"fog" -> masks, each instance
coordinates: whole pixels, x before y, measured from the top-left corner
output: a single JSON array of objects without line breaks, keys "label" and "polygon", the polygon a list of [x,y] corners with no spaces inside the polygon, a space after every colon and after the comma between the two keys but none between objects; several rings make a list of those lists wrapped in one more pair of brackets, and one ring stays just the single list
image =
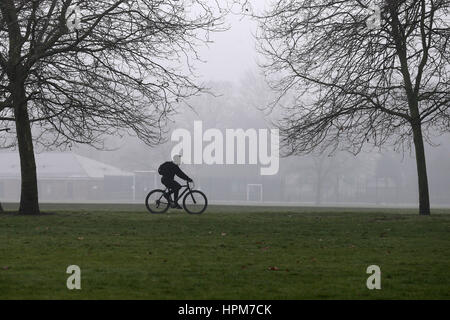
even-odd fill
[{"label": "fog", "polygon": [[[283,157],[279,158],[279,171],[273,175],[261,175],[261,163],[249,164],[249,139],[247,141],[246,164],[189,164],[184,163],[181,167],[185,173],[194,179],[197,188],[202,189],[213,203],[268,204],[335,206],[378,206],[409,207],[418,205],[417,175],[414,154],[414,149],[397,151],[387,145],[381,149],[368,146],[358,155],[342,152]],[[272,121],[276,120],[276,114],[264,112],[257,109],[270,99],[270,94],[264,83],[264,79],[252,72],[248,72],[235,82],[212,82],[208,83],[219,96],[206,95],[192,99],[191,103],[196,109],[180,106],[181,110],[174,118],[168,129],[167,142],[153,148],[148,147],[135,138],[111,139],[108,144],[118,150],[98,152],[88,147],[77,147],[74,151],[81,155],[112,165],[126,171],[148,176],[149,185],[140,184],[141,190],[136,190],[134,201],[142,201],[145,194],[145,188],[161,187],[159,174],[138,172],[142,171],[155,171],[162,162],[170,160],[172,151],[179,141],[170,141],[171,135],[175,129],[184,128],[194,137],[194,121],[202,121],[203,135],[207,129],[216,128],[225,136],[226,129],[265,129],[273,127]],[[427,146],[427,163],[432,207],[445,207],[450,205],[450,136],[434,137],[435,146]],[[194,162],[194,154],[190,159],[183,158],[184,162]],[[203,141],[203,152],[210,142]],[[226,153],[226,145],[221,152]]]},{"label": "fog", "polygon": [[[157,146],[149,147],[135,137],[108,137],[106,145],[109,151],[100,151],[86,145],[75,145],[63,152],[64,158],[58,158],[59,152],[37,154],[39,197],[42,202],[127,202],[143,203],[146,194],[152,189],[162,187],[157,169],[161,163],[171,159],[171,152],[180,141],[170,141],[174,130],[184,128],[194,137],[194,121],[201,121],[203,134],[209,129],[217,129],[225,138],[227,129],[259,130],[273,128],[272,122],[276,120],[278,114],[260,110],[271,98],[270,92],[256,70],[243,73],[237,81],[212,81],[207,84],[216,95],[202,95],[189,101],[193,108],[181,104],[167,129],[166,141]],[[271,175],[262,175],[260,168],[268,166],[261,163],[258,156],[256,165],[249,162],[249,139],[246,140],[245,164],[237,164],[237,154],[233,155],[234,164],[226,164],[227,142],[224,138],[223,154],[224,164],[205,164],[205,159],[200,159],[204,164],[185,164],[194,161],[193,149],[190,160],[185,155],[181,169],[194,180],[195,186],[206,193],[211,203],[221,203],[270,205],[274,204],[318,206],[372,206],[409,207],[418,205],[417,176],[413,149],[397,152],[387,146],[381,149],[368,146],[356,156],[347,152],[325,153],[321,155],[311,155],[280,157],[278,173]],[[427,146],[427,163],[432,207],[445,207],[450,205],[450,136],[442,136],[434,139],[436,146]],[[20,184],[3,179],[1,192],[3,202],[19,201]],[[18,163],[13,169],[4,153],[1,160],[8,163],[2,166],[2,175],[19,176]],[[200,141],[203,155],[210,142]]]},{"label": "fog", "polygon": [[[170,140],[174,130],[184,128],[194,136],[194,121],[202,121],[203,133],[208,129],[217,129],[225,137],[227,129],[250,129],[257,133],[262,129],[272,129],[279,116],[277,109],[270,111],[266,107],[274,97],[264,80],[258,67],[258,56],[253,35],[256,29],[256,22],[233,14],[227,20],[230,30],[217,34],[212,34],[208,46],[198,50],[203,61],[195,64],[196,74],[211,90],[211,94],[203,94],[188,101],[190,105],[180,104],[167,127],[164,142],[151,148],[133,136],[107,137],[106,144],[107,150],[99,150],[83,145],[74,145],[64,151],[65,156],[59,159],[55,156],[59,151],[39,153],[37,159],[40,201],[47,202],[129,202],[143,203],[145,196],[151,189],[161,187],[160,177],[156,171],[161,163],[171,159],[171,152],[178,142]],[[211,203],[229,203],[269,205],[274,204],[324,206],[374,206],[409,207],[418,205],[417,175],[413,148],[409,150],[394,151],[393,147],[387,146],[380,149],[368,146],[358,155],[342,152],[298,156],[280,157],[276,174],[262,176],[260,157],[255,164],[249,163],[249,148],[245,153],[245,164],[237,164],[237,157],[233,164],[198,164],[187,164],[188,159],[183,159],[182,170],[194,180],[196,188],[203,190]],[[427,162],[431,207],[450,207],[450,135],[433,138],[434,146],[427,145]],[[20,192],[18,158],[14,151],[6,151],[1,158],[4,163],[1,170],[4,179],[0,184],[0,197],[3,202],[19,201]],[[264,7],[262,1],[256,2],[258,10]],[[209,142],[203,141],[202,153]],[[227,156],[223,146],[223,160]],[[265,140],[258,136],[258,143]],[[10,161],[6,154],[11,154]]]}]

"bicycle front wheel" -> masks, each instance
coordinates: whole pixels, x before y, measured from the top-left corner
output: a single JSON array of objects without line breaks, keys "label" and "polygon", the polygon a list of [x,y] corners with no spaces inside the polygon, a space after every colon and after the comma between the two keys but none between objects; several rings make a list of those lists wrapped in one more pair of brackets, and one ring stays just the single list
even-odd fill
[{"label": "bicycle front wheel", "polygon": [[160,214],[164,213],[168,210],[169,206],[169,201],[165,198],[165,194],[163,190],[157,189],[152,191],[151,191],[147,196],[145,200],[145,204],[147,208],[151,213],[156,214]]},{"label": "bicycle front wheel", "polygon": [[190,214],[200,214],[204,212],[206,210],[208,202],[206,196],[203,192],[196,190],[191,190],[191,191],[187,193],[183,200],[183,206],[186,211]]}]

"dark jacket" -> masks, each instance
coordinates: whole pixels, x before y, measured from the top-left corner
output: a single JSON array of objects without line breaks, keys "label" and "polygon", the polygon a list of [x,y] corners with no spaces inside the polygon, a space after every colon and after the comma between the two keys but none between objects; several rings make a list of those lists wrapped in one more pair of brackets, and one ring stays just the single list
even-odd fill
[{"label": "dark jacket", "polygon": [[179,167],[178,165],[171,161],[166,161],[168,162],[164,162],[159,168],[158,171],[162,176],[165,180],[173,180],[175,175],[184,180],[191,180]]}]

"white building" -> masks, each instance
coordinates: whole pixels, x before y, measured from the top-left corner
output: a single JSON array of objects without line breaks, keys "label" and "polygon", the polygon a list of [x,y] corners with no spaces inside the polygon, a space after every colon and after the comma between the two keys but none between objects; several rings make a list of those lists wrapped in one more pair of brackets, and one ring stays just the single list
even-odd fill
[{"label": "white building", "polygon": [[[141,200],[149,190],[155,186],[155,172],[142,172],[138,173],[128,172],[107,164],[81,156],[72,152],[43,152],[35,155],[36,160],[39,194],[39,199],[44,202],[99,201],[125,201]],[[0,200],[4,202],[17,202],[20,198],[20,185],[21,179],[19,154],[15,152],[1,152],[0,157]]]}]

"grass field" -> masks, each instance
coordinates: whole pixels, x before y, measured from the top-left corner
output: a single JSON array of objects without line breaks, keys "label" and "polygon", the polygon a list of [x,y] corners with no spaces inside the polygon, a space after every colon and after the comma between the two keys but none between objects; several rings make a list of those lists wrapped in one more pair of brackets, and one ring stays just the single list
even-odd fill
[{"label": "grass field", "polygon": [[[420,217],[415,210],[250,207],[212,206],[202,215],[189,215],[182,211],[170,211],[163,215],[150,215],[140,206],[113,205],[109,206],[50,205],[41,207],[47,213],[39,216],[22,216],[11,213],[0,214],[0,299],[450,299],[450,210],[434,210],[431,217]],[[68,290],[66,268],[70,265],[78,265],[81,269],[81,290]],[[378,265],[381,269],[381,290],[368,290],[366,268],[370,265]]]}]

